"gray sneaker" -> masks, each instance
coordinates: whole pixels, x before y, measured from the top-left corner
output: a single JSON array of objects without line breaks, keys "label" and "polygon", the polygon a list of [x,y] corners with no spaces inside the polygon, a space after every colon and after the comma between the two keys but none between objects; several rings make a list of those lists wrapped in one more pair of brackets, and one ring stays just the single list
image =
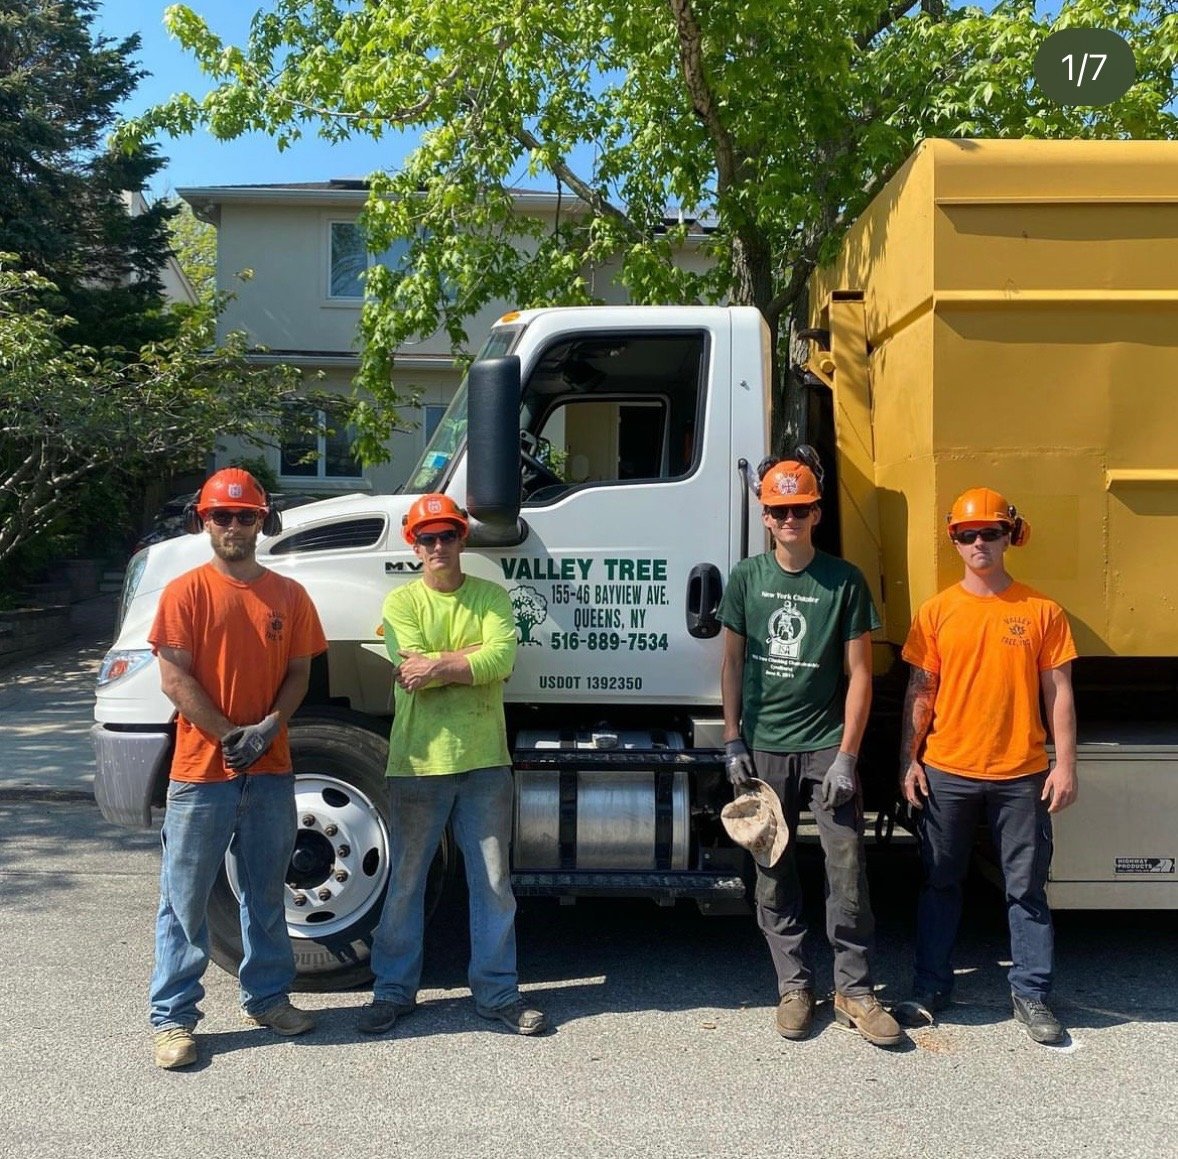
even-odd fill
[{"label": "gray sneaker", "polygon": [[313,1030],[316,1025],[316,1018],[308,1012],[292,1006],[288,999],[283,999],[280,1003],[259,1015],[244,1014],[245,1021],[250,1024],[267,1028],[283,1036],[296,1036]]},{"label": "gray sneaker", "polygon": [[416,1003],[399,1003],[387,1000],[375,999],[362,1010],[357,1026],[360,1033],[372,1035],[385,1033],[392,1028],[398,1018],[416,1009]]},{"label": "gray sneaker", "polygon": [[541,1034],[548,1028],[548,1019],[542,1011],[528,1006],[524,999],[520,998],[508,1004],[494,1008],[487,1008],[476,1005],[476,1011],[480,1017],[489,1020],[502,1022],[517,1033],[529,1036]]},{"label": "gray sneaker", "polygon": [[1012,993],[1013,1012],[1015,1019],[1025,1026],[1028,1036],[1034,1041],[1041,1044],[1057,1044],[1063,1039],[1066,1030],[1044,1002],[1037,1000],[1024,998]]},{"label": "gray sneaker", "polygon": [[191,1065],[197,1061],[197,1046],[191,1029],[187,1027],[172,1027],[157,1032],[153,1038],[154,1060],[156,1066],[165,1069],[175,1069]]}]

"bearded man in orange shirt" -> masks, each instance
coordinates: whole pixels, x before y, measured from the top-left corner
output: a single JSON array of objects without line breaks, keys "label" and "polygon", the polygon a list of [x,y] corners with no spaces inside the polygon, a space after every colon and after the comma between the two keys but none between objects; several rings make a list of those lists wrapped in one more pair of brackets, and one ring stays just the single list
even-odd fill
[{"label": "bearded man in orange shirt", "polygon": [[[978,822],[985,815],[998,854],[1006,892],[1012,964],[1009,974],[1014,1015],[1036,1043],[1061,1042],[1065,1031],[1046,1003],[1053,979],[1053,927],[1045,890],[1052,851],[1051,816],[1076,800],[1075,715],[1070,663],[1077,655],[1066,617],[1058,604],[1014,579],[1004,567],[1006,550],[1026,543],[1031,529],[1002,495],[988,488],[971,488],[958,497],[948,518],[948,532],[965,567],[962,581],[927,601],[918,611],[902,653],[912,668],[904,709],[901,766],[902,795],[918,813],[925,879],[918,905],[914,1002],[931,1015],[948,1004],[953,981],[951,956],[962,909],[962,887]],[[1041,691],[1055,745],[1055,765],[1050,768],[1039,704]]]},{"label": "bearded man in orange shirt", "polygon": [[303,586],[262,566],[255,557],[259,533],[276,534],[282,524],[258,481],[241,468],[226,468],[209,477],[185,518],[188,531],[208,533],[214,558],[166,585],[148,639],[158,657],[162,690],[177,708],[176,735],[162,836],[161,892],[150,999],[155,1065],[170,1070],[197,1062],[195,1029],[204,992],[201,980],[209,958],[208,899],[227,852],[233,857],[240,887],[243,955],[238,975],[245,1022],[289,1036],[313,1030],[315,1019],[289,1002],[295,967],[285,919],[285,876],[296,838],[294,779],[287,723],[306,695],[313,657],[327,649],[317,612]]}]

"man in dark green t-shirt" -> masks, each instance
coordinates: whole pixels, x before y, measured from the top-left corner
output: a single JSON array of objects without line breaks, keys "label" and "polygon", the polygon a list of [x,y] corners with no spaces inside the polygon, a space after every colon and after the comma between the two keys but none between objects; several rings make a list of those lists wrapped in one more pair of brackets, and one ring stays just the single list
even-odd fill
[{"label": "man in dark green t-shirt", "polygon": [[[810,466],[792,459],[772,465],[761,482],[762,521],[775,542],[772,551],[740,562],[732,572],[718,612],[725,629],[721,678],[728,777],[739,793],[757,776],[777,793],[792,831],[804,806],[813,811],[826,861],[828,937],[834,954],[835,1018],[839,1025],[856,1029],[875,1045],[892,1046],[904,1040],[899,1025],[874,997],[867,960],[875,932],[864,867],[862,799],[855,768],[871,700],[871,631],[881,625],[862,574],[853,565],[815,549],[811,538],[820,517],[820,483]],[[783,1038],[804,1039],[811,1031],[814,1001],[812,970],[803,949],[807,932],[792,842],[773,866],[757,865],[756,910],[777,974],[780,999],[774,1024]]]}]

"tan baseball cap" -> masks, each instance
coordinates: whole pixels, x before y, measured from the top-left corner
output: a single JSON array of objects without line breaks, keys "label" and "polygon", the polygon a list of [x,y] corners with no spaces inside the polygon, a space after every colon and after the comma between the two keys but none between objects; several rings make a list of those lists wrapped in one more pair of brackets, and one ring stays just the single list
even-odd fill
[{"label": "tan baseball cap", "polygon": [[767,868],[775,864],[788,845],[789,833],[779,798],[769,785],[754,777],[742,794],[723,807],[721,814],[722,824],[733,841],[749,851],[757,863]]}]

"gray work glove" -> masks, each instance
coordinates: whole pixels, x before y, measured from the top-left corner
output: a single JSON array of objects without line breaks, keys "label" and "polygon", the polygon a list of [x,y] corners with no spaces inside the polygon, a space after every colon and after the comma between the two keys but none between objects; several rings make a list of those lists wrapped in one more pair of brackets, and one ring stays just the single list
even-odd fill
[{"label": "gray work glove", "polygon": [[268,750],[278,735],[281,725],[279,713],[275,711],[256,724],[234,729],[224,735],[221,740],[224,762],[227,767],[236,770],[248,769]]},{"label": "gray work glove", "polygon": [[750,754],[744,741],[738,738],[725,743],[725,767],[728,780],[739,793],[746,790],[751,779],[755,777],[756,771]]},{"label": "gray work glove", "polygon": [[820,802],[823,808],[832,811],[852,798],[856,791],[856,782],[855,771],[857,760],[855,756],[840,751],[835,757],[822,782]]}]

